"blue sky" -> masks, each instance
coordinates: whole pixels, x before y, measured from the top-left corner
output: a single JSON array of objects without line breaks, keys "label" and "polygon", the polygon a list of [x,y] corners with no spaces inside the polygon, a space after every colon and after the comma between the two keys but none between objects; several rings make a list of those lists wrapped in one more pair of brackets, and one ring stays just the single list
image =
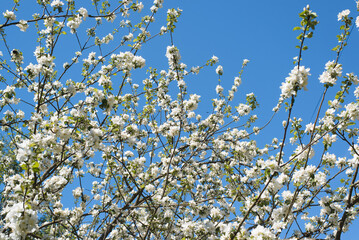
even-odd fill
[{"label": "blue sky", "polygon": [[[240,70],[243,59],[251,60],[246,68],[242,78],[243,83],[239,89],[237,102],[244,100],[247,93],[254,92],[258,99],[260,106],[256,113],[259,117],[258,125],[262,124],[268,120],[272,113],[272,108],[276,105],[280,92],[279,87],[293,67],[293,57],[298,56],[298,51],[295,47],[298,43],[297,36],[299,31],[294,32],[293,28],[299,25],[300,19],[298,14],[309,3],[312,10],[318,14],[319,23],[312,39],[307,40],[308,50],[304,52],[302,64],[311,69],[311,75],[307,88],[310,90],[300,92],[294,108],[293,116],[302,117],[304,121],[304,125],[312,120],[312,116],[324,87],[318,81],[319,75],[323,72],[325,63],[330,60],[334,60],[336,56],[331,49],[337,45],[336,35],[340,33],[337,13],[345,9],[350,9],[353,17],[357,16],[354,0],[328,1],[321,0],[303,1],[274,0],[270,1],[249,1],[227,0],[223,1],[205,0],[165,0],[164,8],[181,8],[183,12],[173,36],[175,46],[179,48],[183,60],[189,67],[203,64],[214,55],[218,57],[224,69],[224,74],[221,83],[226,91],[231,87],[234,78]],[[196,93],[202,96],[201,100],[200,111],[210,110],[211,98],[216,97],[215,92],[218,78],[215,72],[215,67],[204,69],[199,75],[189,77],[188,84],[190,93]],[[167,60],[165,56],[166,46],[170,45],[170,37],[166,36],[152,40],[138,53],[146,59],[146,67],[167,68]],[[359,42],[359,30],[354,28],[348,44],[339,61],[343,66],[343,73],[358,72],[359,68],[359,47],[355,43]],[[24,49],[25,54],[31,59],[37,39],[31,38],[33,24],[26,33],[19,32],[17,28],[13,26],[17,33],[9,36],[10,48]],[[258,141],[264,144],[274,136],[281,138],[281,121],[286,114],[282,111]],[[70,53],[77,46],[69,44],[76,40],[70,34],[64,44],[58,51],[62,54]],[[160,14],[156,18],[157,22],[151,27],[156,33],[160,26],[165,25],[165,14]],[[350,239],[359,232],[358,223],[343,237]],[[23,1],[27,6],[26,11],[31,8],[31,1]],[[338,89],[334,88],[329,91],[329,96],[333,96]],[[9,0],[1,7],[1,11],[8,9],[4,6],[13,2]],[[145,7],[149,4],[144,0]]]}]

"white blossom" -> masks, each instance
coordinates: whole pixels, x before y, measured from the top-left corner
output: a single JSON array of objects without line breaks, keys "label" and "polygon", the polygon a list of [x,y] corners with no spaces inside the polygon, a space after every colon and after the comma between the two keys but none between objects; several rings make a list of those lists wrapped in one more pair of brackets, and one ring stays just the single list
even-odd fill
[{"label": "white blossom", "polygon": [[28,22],[24,20],[20,20],[18,24],[15,26],[19,27],[20,31],[21,31],[25,32],[29,26],[27,23]]},{"label": "white blossom", "polygon": [[78,11],[83,18],[83,20],[86,20],[87,16],[88,18],[88,13],[87,9],[86,9],[82,7],[78,10]]},{"label": "white blossom", "polygon": [[168,61],[171,68],[173,68],[177,67],[181,58],[179,51],[175,46],[168,46],[167,48],[166,55],[167,59],[168,57]]},{"label": "white blossom", "polygon": [[25,206],[25,204],[21,202],[20,202],[11,206],[7,206],[3,211],[3,213],[6,213],[5,222],[6,222],[5,227],[9,227],[12,231],[12,239],[21,239],[25,237],[28,233],[31,233],[37,230],[37,223],[38,221],[36,212],[30,208]]},{"label": "white blossom", "polygon": [[216,73],[219,75],[223,75],[223,68],[220,64],[216,69]]},{"label": "white blossom", "polygon": [[310,165],[305,168],[302,167],[302,168],[294,172],[293,179],[295,184],[302,185],[302,184],[306,184],[310,179],[310,178],[314,177],[314,172],[316,171],[316,167],[312,165]]},{"label": "white blossom", "polygon": [[51,7],[58,8],[64,5],[64,3],[62,1],[58,0],[53,0],[51,3]]},{"label": "white blossom", "polygon": [[295,96],[298,90],[302,89],[306,90],[306,85],[307,87],[309,73],[310,69],[303,66],[298,67],[296,66],[290,73],[285,82],[284,81],[280,87],[281,91],[281,97],[285,99],[290,97],[294,95]]},{"label": "white blossom", "polygon": [[212,56],[211,61],[212,59],[213,63],[217,63],[219,60],[217,56]]},{"label": "white blossom", "polygon": [[325,67],[325,71],[320,75],[319,79],[321,83],[334,85],[336,82],[337,78],[341,76],[342,74],[342,68],[341,64],[338,64],[333,61],[330,61],[326,63]]},{"label": "white blossom", "polygon": [[79,27],[82,22],[82,20],[80,16],[76,15],[76,16],[72,18],[73,19],[67,22],[67,28],[68,26],[71,30],[71,33],[75,33],[77,28],[79,28]]},{"label": "white blossom", "polygon": [[276,239],[274,238],[276,238],[274,233],[271,232],[270,229],[264,227],[260,225],[259,225],[251,231],[251,237],[256,240]]},{"label": "white blossom", "polygon": [[348,9],[341,11],[338,15],[338,21],[340,21],[346,17],[350,14],[350,10]]},{"label": "white blossom", "polygon": [[3,12],[3,16],[8,19],[12,20],[16,20],[16,16],[14,12],[13,11],[5,10],[7,11]]}]

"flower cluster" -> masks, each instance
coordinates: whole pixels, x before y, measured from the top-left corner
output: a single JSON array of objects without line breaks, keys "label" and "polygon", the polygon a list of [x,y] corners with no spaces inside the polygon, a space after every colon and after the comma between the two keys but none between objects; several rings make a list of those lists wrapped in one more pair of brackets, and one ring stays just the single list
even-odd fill
[{"label": "flower cluster", "polygon": [[59,8],[63,6],[64,4],[62,1],[58,0],[54,0],[52,1],[50,6],[56,9],[57,8]]},{"label": "flower cluster", "polygon": [[11,20],[16,20],[16,16],[14,12],[13,11],[5,10],[7,11],[3,12],[3,16],[8,19]]},{"label": "flower cluster", "polygon": [[37,225],[38,220],[36,211],[35,211],[28,207],[25,203],[20,202],[12,205],[13,206],[8,206],[3,210],[2,214],[6,213],[5,222],[6,222],[5,227],[11,228],[12,232],[10,235],[10,238],[15,239],[21,239],[25,238],[27,234],[32,233],[37,230],[38,226]]},{"label": "flower cluster", "polygon": [[350,14],[350,10],[348,9],[341,11],[338,15],[338,21],[340,21],[346,18]]},{"label": "flower cluster", "polygon": [[[86,19],[88,16],[88,12],[86,8],[81,7],[77,12],[80,14],[75,15],[70,19],[69,19],[67,23],[67,28],[68,26],[71,30],[71,33],[75,33],[77,28],[79,28],[79,27],[82,22],[82,20],[86,20]],[[59,8],[60,7],[62,2],[58,0],[55,0],[57,5],[58,5],[60,4]]]},{"label": "flower cluster", "polygon": [[20,20],[18,24],[15,26],[19,27],[20,31],[21,31],[25,32],[29,26],[27,22],[28,21],[22,20]]},{"label": "flower cluster", "polygon": [[338,77],[340,77],[342,74],[342,65],[334,62],[335,61],[330,61],[326,63],[325,67],[325,71],[320,75],[319,79],[321,83],[331,86],[335,84]]},{"label": "flower cluster", "polygon": [[216,73],[221,76],[222,74],[223,76],[223,68],[220,64],[216,69]]},{"label": "flower cluster", "polygon": [[181,57],[181,56],[178,49],[174,46],[169,46],[167,47],[166,56],[168,60],[169,65],[171,69],[176,69],[178,67]]},{"label": "flower cluster", "polygon": [[285,80],[280,87],[281,91],[281,97],[284,99],[288,98],[292,96],[296,96],[297,92],[302,89],[306,89],[306,85],[307,87],[309,73],[310,69],[303,66],[299,66],[299,67],[296,66],[290,73],[288,77]]},{"label": "flower cluster", "polygon": [[129,71],[133,69],[139,68],[143,68],[145,65],[145,59],[139,56],[136,56],[130,52],[122,52],[119,54],[112,54],[111,57],[112,65],[115,67],[124,71]]},{"label": "flower cluster", "polygon": [[82,7],[78,10],[78,11],[80,15],[83,19],[84,20],[86,20],[87,16],[88,18],[88,13],[87,9],[86,9]]}]

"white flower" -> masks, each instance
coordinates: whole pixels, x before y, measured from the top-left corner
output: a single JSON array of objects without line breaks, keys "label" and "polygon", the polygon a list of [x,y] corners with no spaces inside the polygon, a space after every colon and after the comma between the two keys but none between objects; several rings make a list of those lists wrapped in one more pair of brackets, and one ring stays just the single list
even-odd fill
[{"label": "white flower", "polygon": [[139,56],[134,56],[133,61],[134,68],[143,68],[145,65],[145,59],[143,57]]},{"label": "white flower", "polygon": [[223,87],[221,85],[217,85],[216,88],[216,93],[219,94],[223,92]]},{"label": "white flower", "polygon": [[12,20],[16,20],[16,16],[13,11],[6,10],[6,12],[3,12],[3,16],[8,19]]},{"label": "white flower", "polygon": [[47,55],[42,55],[38,58],[37,59],[39,65],[42,66],[49,66],[53,65],[53,60],[54,60],[53,56],[49,55],[51,54],[45,54]]},{"label": "white flower", "polygon": [[288,201],[291,200],[294,194],[292,193],[290,192],[292,191],[287,190],[282,192],[282,196],[284,200],[284,201]]},{"label": "white flower", "polygon": [[83,20],[86,20],[87,16],[88,18],[88,13],[87,9],[86,9],[82,7],[78,10],[78,11],[83,18]]},{"label": "white flower", "polygon": [[90,134],[93,138],[97,138],[96,139],[101,137],[103,135],[103,131],[102,133],[101,129],[97,128],[93,128],[90,130]]},{"label": "white flower", "polygon": [[123,39],[125,41],[129,41],[133,39],[133,35],[134,34],[130,33],[129,34],[124,36]]},{"label": "white flower", "polygon": [[44,189],[46,189],[52,191],[57,191],[61,189],[67,184],[67,180],[64,177],[60,176],[54,176],[48,179],[44,182]]},{"label": "white flower", "polygon": [[29,26],[27,23],[28,22],[24,20],[20,20],[18,25],[17,23],[16,26],[20,28],[20,32],[21,31],[25,32]]},{"label": "white flower", "polygon": [[180,130],[180,127],[178,126],[171,126],[168,131],[167,133],[169,137],[173,137],[179,134]]},{"label": "white flower", "polygon": [[162,8],[164,0],[154,0],[153,4],[158,8]]},{"label": "white flower", "polygon": [[251,233],[251,237],[253,237],[253,239],[263,240],[266,239],[275,239],[276,237],[269,229],[264,227],[260,225],[259,225],[254,229],[253,229]]},{"label": "white flower", "polygon": [[18,110],[18,112],[16,114],[17,117],[21,119],[23,119],[25,117],[25,113],[21,110]]},{"label": "white flower", "polygon": [[323,164],[328,164],[330,166],[334,166],[335,163],[337,159],[336,160],[336,156],[335,154],[331,154],[327,152],[323,157]]},{"label": "white flower", "polygon": [[312,133],[314,129],[312,128],[314,128],[314,124],[312,123],[310,123],[306,125],[306,127],[305,132],[308,133]]},{"label": "white flower", "polygon": [[82,190],[81,187],[78,187],[72,191],[72,193],[75,198],[79,198],[82,194]]},{"label": "white flower", "polygon": [[285,82],[284,81],[280,87],[280,88],[282,92],[281,94],[281,98],[285,99],[296,95],[297,91],[303,88],[306,90],[306,86],[308,82],[308,78],[310,69],[303,66],[298,67],[296,65],[293,70],[290,73]]},{"label": "white flower", "polygon": [[243,116],[249,114],[251,109],[250,106],[249,106],[245,104],[241,104],[237,107],[237,111],[239,114],[239,116]]},{"label": "white flower", "polygon": [[347,104],[345,107],[345,111],[342,113],[344,114],[352,120],[352,121],[359,120],[359,104],[357,103],[352,103],[354,102]]},{"label": "white flower", "polygon": [[212,56],[211,60],[213,63],[217,63],[219,60],[217,56]]},{"label": "white flower", "polygon": [[222,213],[220,209],[216,207],[212,208],[210,212],[210,216],[215,219],[220,218],[222,217]]},{"label": "white flower", "polygon": [[293,177],[294,184],[303,185],[301,184],[306,184],[310,177],[314,177],[314,174],[316,170],[316,167],[312,165],[309,165],[305,168],[303,167],[298,170],[294,172]]},{"label": "white flower", "polygon": [[106,21],[114,22],[114,21],[116,18],[117,17],[116,14],[112,14],[104,19],[108,20]]},{"label": "white flower", "polygon": [[66,69],[71,65],[67,62],[66,61],[63,65],[63,68]]},{"label": "white flower", "polygon": [[340,168],[346,165],[347,159],[344,157],[339,157],[335,164],[336,164],[338,168]]},{"label": "white flower", "polygon": [[190,98],[189,100],[185,100],[184,103],[185,106],[188,111],[192,111],[197,109],[199,101],[200,96],[196,94],[192,94],[191,96],[190,94]]},{"label": "white flower", "polygon": [[235,77],[234,81],[234,85],[237,87],[240,86],[241,82],[241,78],[239,77]]},{"label": "white flower", "polygon": [[356,27],[359,28],[359,16],[357,16],[356,19],[355,24],[356,22]]},{"label": "white flower", "polygon": [[166,31],[167,33],[167,28],[164,26],[162,26],[160,30],[160,35],[163,35]]},{"label": "white flower", "polygon": [[178,65],[181,58],[179,51],[176,47],[172,45],[167,47],[166,56],[168,59],[170,67],[173,68]]},{"label": "white flower", "polygon": [[349,81],[350,80],[353,84],[357,85],[359,82],[358,76],[357,76],[352,73],[347,73],[346,75]]},{"label": "white flower", "polygon": [[[298,159],[303,160],[305,160],[307,157],[312,158],[314,156],[314,152],[313,148],[310,148],[309,147],[304,150],[304,145],[300,145],[296,148],[295,153]],[[310,151],[308,150],[310,149]]]},{"label": "white flower", "polygon": [[359,86],[357,87],[356,88],[354,92],[354,96],[357,98],[359,98]]},{"label": "white flower", "polygon": [[314,232],[315,228],[314,225],[313,225],[310,223],[306,223],[305,226],[306,231],[310,232]]},{"label": "white flower", "polygon": [[5,219],[5,223],[6,221],[5,227],[11,228],[12,231],[14,235],[17,239],[25,239],[25,236],[30,233],[34,232],[37,228],[37,221],[38,221],[36,212],[34,210],[27,208],[25,204],[21,202],[20,202],[10,206],[12,207],[7,206],[4,210],[3,212],[6,213]]},{"label": "white flower", "polygon": [[56,20],[56,18],[52,17],[46,17],[48,18],[44,19],[44,24],[46,27],[50,27],[51,28],[55,22]]},{"label": "white flower", "polygon": [[319,173],[315,174],[315,181],[317,184],[317,186],[322,186],[326,184],[326,175],[322,172],[317,172]]},{"label": "white flower", "polygon": [[341,76],[342,74],[342,65],[340,64],[338,64],[333,61],[330,61],[326,63],[325,67],[325,71],[320,75],[319,79],[321,83],[334,85],[336,82],[337,78]]},{"label": "white flower", "polygon": [[255,135],[258,135],[260,131],[260,128],[258,127],[253,127],[253,133],[254,131]]},{"label": "white flower", "polygon": [[71,20],[67,22],[67,26],[71,29],[71,33],[75,33],[77,28],[79,27],[82,21],[81,17],[77,15],[78,16],[76,16]]},{"label": "white flower", "polygon": [[105,44],[107,44],[114,39],[113,35],[110,33],[107,35],[103,38],[102,38],[101,42]]},{"label": "white flower", "polygon": [[216,73],[219,75],[223,75],[223,68],[220,64],[216,69]]},{"label": "white flower", "polygon": [[112,84],[111,77],[105,75],[101,75],[101,76],[98,81],[99,85],[102,86],[106,87],[111,86],[112,86]]},{"label": "white flower", "polygon": [[243,66],[246,66],[249,62],[249,60],[248,59],[244,59],[243,62]]},{"label": "white flower", "polygon": [[137,7],[137,11],[140,12],[141,12],[144,7],[143,3],[141,2],[139,3],[138,3],[136,7]]},{"label": "white flower", "polygon": [[345,9],[347,10],[344,10],[338,14],[338,21],[340,21],[344,18],[348,16],[350,14],[350,10],[349,9]]},{"label": "white flower", "polygon": [[172,9],[168,9],[167,13],[169,17],[170,16],[175,18],[176,16],[177,18],[180,13],[182,11],[178,9],[179,10]]},{"label": "white flower", "polygon": [[147,186],[146,184],[145,190],[150,193],[155,191],[156,189],[154,185],[150,184],[148,184]]},{"label": "white flower", "polygon": [[61,1],[59,0],[56,0],[52,1],[52,2],[50,6],[54,8],[58,8],[64,5],[65,4]]}]

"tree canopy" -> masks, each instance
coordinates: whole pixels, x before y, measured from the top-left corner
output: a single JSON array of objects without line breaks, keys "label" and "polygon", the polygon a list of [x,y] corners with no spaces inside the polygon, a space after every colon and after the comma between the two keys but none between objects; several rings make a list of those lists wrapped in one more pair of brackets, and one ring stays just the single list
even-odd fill
[{"label": "tree canopy", "polygon": [[[232,85],[228,90],[223,86],[224,68],[216,55],[191,68],[183,62],[180,49],[175,45],[174,37],[182,12],[181,8],[167,8],[163,0],[146,1],[142,2],[130,0],[115,1],[37,0],[28,1],[12,0],[1,6],[3,17],[0,21],[0,110],[2,114],[0,121],[2,137],[0,163],[0,239],[179,239],[183,240],[198,239],[238,240],[243,239],[340,239],[357,217],[359,203],[358,184],[359,142],[357,125],[359,118],[359,95],[358,78],[355,73],[346,73],[340,61],[347,44],[359,45],[349,41],[351,35],[358,34],[359,18],[352,14],[359,9],[359,2],[353,3],[353,9],[338,10],[337,20],[340,24],[332,60],[327,61],[318,80],[311,76],[310,66],[303,65],[303,59],[311,54],[308,45],[319,23],[317,14],[307,5],[299,12],[298,23],[293,29],[297,34],[297,55],[281,85],[277,103],[272,110],[272,116],[262,116],[255,93],[246,93],[244,101],[239,102],[237,96],[249,59],[243,59],[238,75],[231,77]],[[311,123],[293,114],[298,95],[307,88],[309,79],[316,80],[322,84],[322,94]],[[213,81],[218,82],[211,105],[201,105],[202,96],[189,90],[190,78],[201,78],[201,72],[213,68]],[[162,46],[163,52],[153,54],[167,59],[168,65],[164,68],[151,63],[141,55],[144,48],[151,48],[153,40],[166,37],[169,44]],[[265,134],[264,130],[274,125],[282,125],[281,131],[264,144],[257,141]],[[266,124],[257,124],[258,118],[268,117]]]}]

